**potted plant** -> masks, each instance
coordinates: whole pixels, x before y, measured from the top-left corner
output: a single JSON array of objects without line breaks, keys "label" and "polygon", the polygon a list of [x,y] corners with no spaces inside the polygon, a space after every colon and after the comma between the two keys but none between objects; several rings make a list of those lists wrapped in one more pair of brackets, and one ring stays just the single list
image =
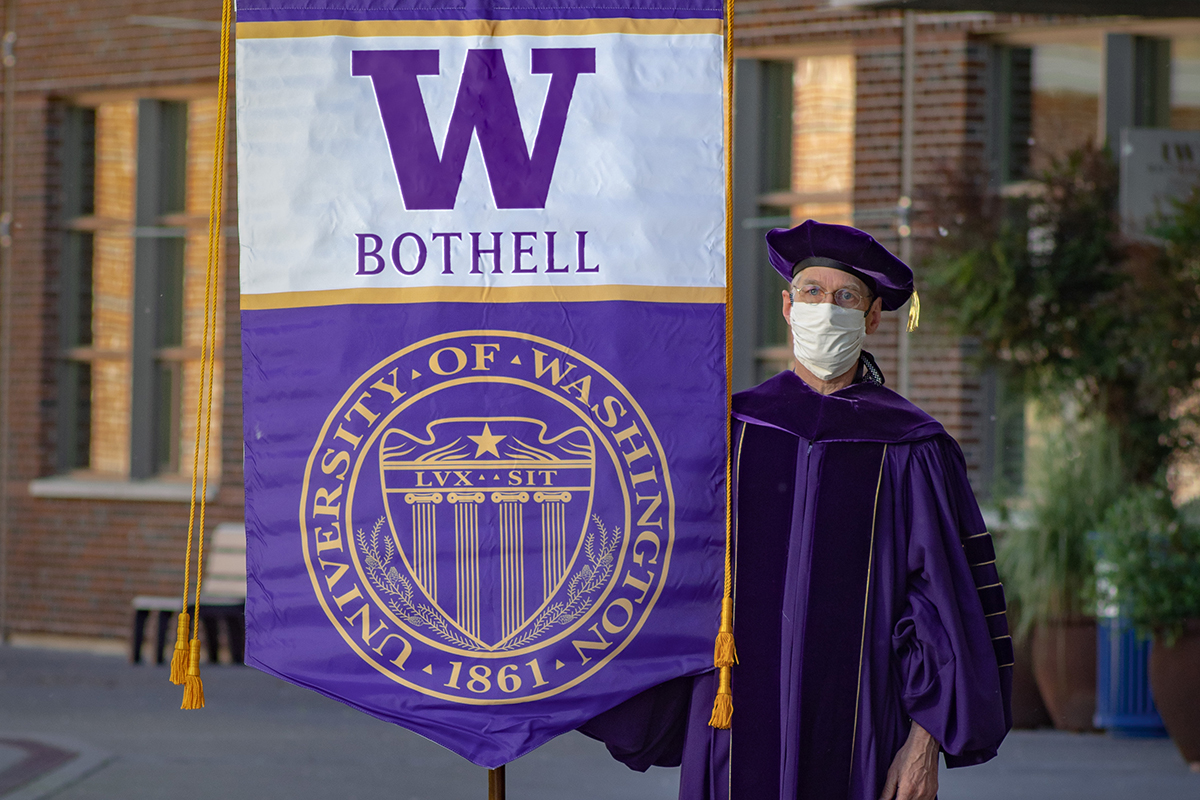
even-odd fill
[{"label": "potted plant", "polygon": [[[917,222],[939,234],[924,241],[922,265],[932,307],[950,332],[975,338],[981,362],[996,368],[1028,397],[1048,406],[1074,410],[1074,417],[1104,421],[1116,442],[1121,471],[1131,485],[1151,485],[1174,458],[1200,445],[1200,402],[1193,402],[1200,379],[1200,337],[1194,333],[1200,316],[1200,187],[1172,206],[1153,232],[1157,242],[1124,238],[1116,208],[1119,172],[1110,151],[1087,146],[1056,160],[1016,198],[990,192],[986,174],[968,168],[953,170],[942,191],[924,197],[917,210],[930,216]],[[1039,478],[1026,474],[1031,519],[1002,543],[999,566],[1009,594],[1022,602],[1016,633],[1034,631],[1035,674],[1056,725],[1077,728],[1091,727],[1091,701],[1082,685],[1095,677],[1095,666],[1086,641],[1094,635],[1083,618],[1090,615],[1094,559],[1085,539],[1090,527],[1098,522],[1113,494],[1087,490],[1086,467],[1065,463],[1059,475],[1052,466]],[[1069,686],[1073,672],[1079,685]]]},{"label": "potted plant", "polygon": [[[1014,647],[1013,686],[1011,696],[1012,725],[1014,729],[1038,729],[1052,726],[1053,722],[1038,686],[1033,667],[1031,636],[1018,637],[1014,631],[1013,643]],[[1008,604],[1007,609],[1010,621],[1019,618],[1020,610],[1014,594],[1010,592],[1007,596]],[[992,533],[998,543],[1004,534],[998,535],[994,529]]]},{"label": "potted plant", "polygon": [[1095,558],[1088,537],[1123,484],[1116,437],[1100,420],[1073,423],[1043,434],[1040,450],[1030,461],[1030,506],[1025,525],[1011,529],[1000,542],[997,562],[1009,596],[1014,602],[1014,635],[1020,640],[1031,634],[1032,667],[1035,681],[1056,728],[1067,730],[1092,730],[1095,707],[1096,675],[1096,627],[1093,615],[1095,592]]},{"label": "potted plant", "polygon": [[1150,656],[1150,685],[1160,714],[1171,737],[1194,771],[1200,771],[1200,526],[1174,509],[1168,492],[1162,487],[1137,487],[1113,504],[1100,524],[1096,545],[1104,555],[1106,576],[1115,588],[1122,609],[1141,633],[1154,638]]}]

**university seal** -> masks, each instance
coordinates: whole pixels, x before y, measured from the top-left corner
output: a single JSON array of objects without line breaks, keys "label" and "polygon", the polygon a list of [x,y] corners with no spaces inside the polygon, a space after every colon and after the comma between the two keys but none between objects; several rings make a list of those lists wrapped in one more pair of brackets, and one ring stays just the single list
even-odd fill
[{"label": "university seal", "polygon": [[304,559],[319,603],[348,646],[379,672],[412,689],[447,700],[473,704],[519,703],[554,695],[595,675],[633,640],[654,609],[668,571],[674,536],[674,502],[666,460],[652,424],[620,382],[599,364],[550,340],[512,331],[481,330],[443,334],[412,344],[377,364],[350,387],[329,414],[308,460],[300,509]]}]

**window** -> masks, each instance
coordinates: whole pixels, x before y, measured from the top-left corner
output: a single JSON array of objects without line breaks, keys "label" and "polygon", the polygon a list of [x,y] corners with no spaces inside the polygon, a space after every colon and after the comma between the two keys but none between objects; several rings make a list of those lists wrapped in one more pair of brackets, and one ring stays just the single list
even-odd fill
[{"label": "window", "polygon": [[[758,183],[760,191],[756,199],[757,215],[761,226],[756,232],[760,238],[768,228],[791,226],[793,200],[792,183],[794,172],[795,109],[794,62],[762,62],[762,77],[764,106],[761,121],[762,156]],[[755,367],[753,383],[758,383],[787,368],[792,355],[787,347],[789,331],[779,311],[779,290],[782,286],[766,259],[764,245],[764,257],[757,267],[762,273],[758,295],[757,326],[754,357]]]},{"label": "window", "polygon": [[791,190],[796,194],[791,211],[793,225],[811,218],[826,223],[853,224],[854,143],[855,109],[855,68],[853,55],[803,57],[794,63],[793,85]]},{"label": "window", "polygon": [[987,367],[979,374],[981,406],[980,435],[980,456],[977,474],[972,482],[981,501],[993,506],[1022,492],[1025,484],[1026,426],[1027,405],[1025,394],[1015,378],[996,367]]},{"label": "window", "polygon": [[[67,229],[64,237],[61,285],[60,336],[63,352],[58,371],[59,405],[66,413],[60,417],[57,462],[61,470],[86,469],[90,463],[92,423],[91,419],[93,330],[92,270],[94,259],[94,234],[83,225]],[[63,207],[65,216],[72,221],[94,218],[95,212],[95,145],[96,117],[94,109],[72,108],[65,113],[63,144]]]},{"label": "window", "polygon": [[[57,471],[92,478],[139,479],[189,477],[195,444],[194,413],[199,384],[205,282],[207,221],[216,100],[187,98],[179,99],[114,99],[63,108],[61,144],[63,241],[60,284]],[[214,407],[220,408],[221,368],[215,370]],[[210,472],[219,469],[218,447],[211,452]],[[219,414],[214,415],[213,437],[219,442]]]},{"label": "window", "polygon": [[1134,112],[1134,126],[1163,128],[1170,127],[1170,104],[1171,40],[1145,36],[1133,36]]},{"label": "window", "polygon": [[[1032,50],[1027,47],[993,46],[990,66],[991,119],[996,123],[989,126],[990,164],[992,185],[997,187],[1031,178],[1031,150],[1034,142],[1032,126]],[[1095,132],[1094,108],[1090,129]]]},{"label": "window", "polygon": [[1031,34],[1035,42],[999,44],[992,49],[990,92],[995,124],[990,125],[992,179],[997,186],[1026,180],[1044,171],[1052,162],[1091,142],[1115,148],[1121,129],[1129,127],[1200,129],[1200,97],[1194,88],[1200,72],[1200,40],[1196,36],[1169,38],[1125,32],[1085,32],[1077,30],[1057,32],[1065,38],[1056,42]]},{"label": "window", "polygon": [[1171,126],[1171,39],[1127,33],[1107,33],[1104,38],[1104,131],[1110,146],[1116,147],[1122,129],[1135,127],[1156,128],[1167,128]]},{"label": "window", "polygon": [[[743,61],[738,65],[744,76],[737,92],[739,106],[738,149],[756,154],[752,165],[742,162],[735,166],[735,181],[749,183],[753,193],[740,192],[736,186],[735,213],[742,229],[753,233],[752,240],[739,248],[735,238],[735,258],[747,256],[746,269],[756,271],[752,282],[740,276],[734,282],[756,286],[753,314],[735,320],[735,342],[742,331],[754,335],[753,367],[740,384],[758,383],[789,367],[792,356],[788,342],[789,330],[780,312],[780,290],[784,287],[766,261],[761,238],[766,228],[794,226],[809,218],[829,223],[853,224],[855,93],[855,59],[851,54],[807,56],[787,61]],[[747,138],[753,138],[753,146],[743,145]],[[735,295],[735,316],[739,313]]]},{"label": "window", "polygon": [[1171,45],[1170,101],[1171,105],[1170,120],[1173,129],[1200,130],[1200,36],[1173,38]]},{"label": "window", "polygon": [[989,139],[992,185],[997,188],[1031,179],[1047,169],[1052,162],[1089,143],[1097,143],[1100,135],[1104,76],[1104,51],[1100,35],[1061,42],[1038,42],[1029,47],[1018,44],[998,44],[993,47],[989,67],[989,86],[990,100]]},{"label": "window", "polygon": [[1037,174],[1049,167],[1052,159],[1059,159],[1090,142],[1096,143],[1099,128],[1100,100],[1103,71],[1101,46],[1097,44],[1045,44],[1032,47],[1031,91],[1032,171]]}]

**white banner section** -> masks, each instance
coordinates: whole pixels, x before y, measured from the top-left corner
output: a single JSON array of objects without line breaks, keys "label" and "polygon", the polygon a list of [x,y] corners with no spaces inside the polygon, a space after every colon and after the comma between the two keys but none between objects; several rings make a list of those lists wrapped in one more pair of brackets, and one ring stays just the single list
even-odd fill
[{"label": "white banner section", "polygon": [[527,36],[255,36],[254,24],[238,26],[237,89],[241,271],[242,295],[436,287],[449,288],[655,287],[714,288],[724,286],[724,201],[720,36],[712,33],[675,35],[620,34]]}]

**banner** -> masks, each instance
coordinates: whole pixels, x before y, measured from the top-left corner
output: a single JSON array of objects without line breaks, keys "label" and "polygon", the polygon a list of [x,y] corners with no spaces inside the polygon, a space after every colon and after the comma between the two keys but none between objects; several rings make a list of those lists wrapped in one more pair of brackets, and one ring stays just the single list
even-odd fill
[{"label": "banner", "polygon": [[711,668],[723,569],[726,435],[722,7],[709,0],[490,2],[241,0],[237,13],[236,87],[248,561],[247,662],[419,733],[486,767],[507,763],[651,685]]}]

